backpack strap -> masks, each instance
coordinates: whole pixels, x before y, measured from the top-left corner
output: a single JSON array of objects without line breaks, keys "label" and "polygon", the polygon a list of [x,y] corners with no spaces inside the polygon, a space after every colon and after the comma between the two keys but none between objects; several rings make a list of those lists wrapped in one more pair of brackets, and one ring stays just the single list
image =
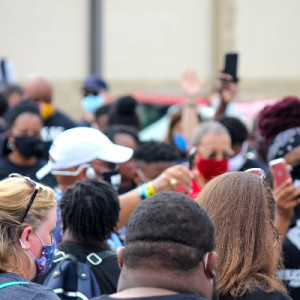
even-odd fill
[{"label": "backpack strap", "polygon": [[114,252],[110,250],[105,250],[97,253],[95,253],[93,252],[88,254],[86,257],[86,262],[92,266],[96,266],[102,263],[102,261],[109,257],[117,255]]},{"label": "backpack strap", "polygon": [[26,284],[27,284],[31,283],[27,281],[13,281],[15,282],[10,282],[4,283],[0,285],[0,289],[1,289],[11,286]]},{"label": "backpack strap", "polygon": [[[96,266],[102,263],[102,261],[109,257],[114,256],[117,254],[111,250],[103,250],[105,251],[98,252],[96,253],[92,252],[88,254],[85,258],[85,261],[91,266]],[[64,251],[58,250],[56,248],[55,256],[53,262],[56,263],[60,262],[60,261],[64,260],[67,255]],[[69,257],[74,255],[72,255],[68,254]]]}]

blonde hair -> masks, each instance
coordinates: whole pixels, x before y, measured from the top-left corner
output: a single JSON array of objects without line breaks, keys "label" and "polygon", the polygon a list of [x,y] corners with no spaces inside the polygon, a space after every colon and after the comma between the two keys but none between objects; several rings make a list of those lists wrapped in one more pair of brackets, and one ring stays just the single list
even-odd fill
[{"label": "blonde hair", "polygon": [[23,223],[21,225],[21,220],[28,205],[31,197],[34,191],[33,185],[24,177],[12,177],[0,181],[0,270],[5,271],[10,268],[16,269],[16,266],[22,266],[22,260],[17,245],[23,229],[27,226],[32,226],[36,231],[45,220],[46,220],[49,209],[56,206],[56,202],[53,191],[51,188],[41,185],[42,189],[38,191],[34,200]]},{"label": "blonde hair", "polygon": [[234,298],[242,296],[244,293],[259,289],[272,292],[276,289],[286,291],[281,282],[276,279],[275,272],[280,263],[280,247],[274,247],[275,239],[275,231],[274,227],[275,213],[275,202],[272,196],[271,191],[257,175],[241,172],[230,172],[217,177],[208,182],[207,184],[198,196],[196,200],[207,212],[214,224],[215,228],[215,247],[217,254],[216,267],[218,274],[218,279],[217,286],[221,296],[230,295]]}]

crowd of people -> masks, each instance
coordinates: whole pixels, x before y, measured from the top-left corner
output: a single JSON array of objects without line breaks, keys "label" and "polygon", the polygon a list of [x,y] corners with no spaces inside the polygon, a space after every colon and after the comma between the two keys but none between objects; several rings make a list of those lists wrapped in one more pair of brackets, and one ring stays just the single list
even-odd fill
[{"label": "crowd of people", "polygon": [[[78,292],[74,294],[61,288],[59,293],[48,286],[49,279],[66,257],[89,263],[101,293],[88,295],[101,299],[235,299],[247,300],[260,299],[300,299],[300,99],[290,96],[264,108],[253,121],[251,128],[240,119],[226,114],[227,108],[235,97],[238,83],[227,74],[220,75],[218,92],[219,103],[211,120],[203,121],[197,109],[197,98],[205,82],[191,70],[186,70],[179,81],[185,96],[185,103],[169,111],[169,131],[163,141],[140,141],[139,134],[141,123],[136,109],[137,101],[129,94],[113,100],[107,83],[98,75],[89,76],[82,84],[82,117],[77,121],[55,108],[52,83],[47,76],[37,73],[30,75],[24,86],[6,84],[0,94],[0,129],[2,133],[0,141],[0,293],[1,299],[59,299],[57,295],[81,299]],[[291,176],[279,185],[273,180],[268,163],[282,157],[290,168]]]}]

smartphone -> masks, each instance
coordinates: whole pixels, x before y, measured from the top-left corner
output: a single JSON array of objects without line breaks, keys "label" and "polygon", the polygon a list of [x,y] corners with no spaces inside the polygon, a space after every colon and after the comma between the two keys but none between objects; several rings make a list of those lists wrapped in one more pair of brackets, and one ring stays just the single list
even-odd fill
[{"label": "smartphone", "polygon": [[189,169],[192,170],[194,165],[195,156],[197,151],[196,147],[192,147],[190,151],[189,152],[188,157],[188,161]]},{"label": "smartphone", "polygon": [[285,161],[283,158],[279,158],[269,162],[269,166],[271,171],[274,182],[277,187],[281,186],[288,178],[291,178],[291,176],[287,168],[287,166]]},{"label": "smartphone", "polygon": [[225,53],[225,68],[223,72],[223,73],[228,74],[232,76],[232,80],[233,82],[237,82],[237,75],[238,57],[238,53],[235,52]]}]

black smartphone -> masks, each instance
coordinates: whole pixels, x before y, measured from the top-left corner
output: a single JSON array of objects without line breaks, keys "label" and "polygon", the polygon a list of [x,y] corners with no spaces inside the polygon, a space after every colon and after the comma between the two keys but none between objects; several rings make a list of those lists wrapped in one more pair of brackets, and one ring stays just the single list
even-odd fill
[{"label": "black smartphone", "polygon": [[231,75],[233,79],[232,81],[235,82],[237,82],[237,75],[238,57],[238,53],[235,52],[225,53],[225,68],[223,72],[223,73]]},{"label": "black smartphone", "polygon": [[197,151],[196,147],[191,147],[193,148],[189,151],[188,158],[189,169],[192,170],[194,165],[195,155]]}]

